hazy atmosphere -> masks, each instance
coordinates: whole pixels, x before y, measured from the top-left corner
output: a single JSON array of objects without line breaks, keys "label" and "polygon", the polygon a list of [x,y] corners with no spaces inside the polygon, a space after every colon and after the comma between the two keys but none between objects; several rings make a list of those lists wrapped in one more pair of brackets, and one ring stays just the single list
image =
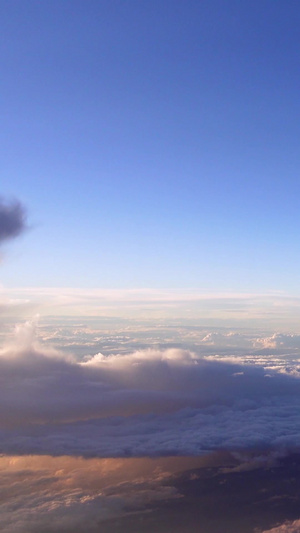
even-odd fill
[{"label": "hazy atmosphere", "polygon": [[300,533],[300,346],[299,223],[300,7],[299,1],[170,0],[84,0],[0,0],[1,56],[0,303],[0,529],[5,533],[188,533]]}]

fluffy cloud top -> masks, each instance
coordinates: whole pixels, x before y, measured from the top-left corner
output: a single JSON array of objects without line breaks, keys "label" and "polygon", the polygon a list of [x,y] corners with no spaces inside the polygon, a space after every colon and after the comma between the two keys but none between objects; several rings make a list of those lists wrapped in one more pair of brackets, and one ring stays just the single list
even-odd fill
[{"label": "fluffy cloud top", "polygon": [[25,211],[22,205],[18,202],[10,204],[6,204],[0,201],[0,244],[4,241],[15,237],[19,235],[25,228]]},{"label": "fluffy cloud top", "polygon": [[278,349],[276,348],[287,349],[300,349],[300,335],[292,334],[276,333],[271,336],[265,338],[257,339],[256,346],[264,348],[273,348]]}]

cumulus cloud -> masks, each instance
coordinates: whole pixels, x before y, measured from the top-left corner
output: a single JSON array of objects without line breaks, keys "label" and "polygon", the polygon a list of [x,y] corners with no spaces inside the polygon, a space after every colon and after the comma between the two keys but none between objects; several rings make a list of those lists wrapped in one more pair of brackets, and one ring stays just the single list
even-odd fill
[{"label": "cumulus cloud", "polygon": [[0,244],[5,241],[9,239],[17,237],[19,234],[23,232],[26,226],[26,216],[24,208],[19,202],[15,202],[10,204],[6,204],[0,199]]},{"label": "cumulus cloud", "polygon": [[273,335],[263,338],[257,339],[254,345],[258,347],[266,348],[285,349],[300,349],[300,335],[294,334],[274,333]]},{"label": "cumulus cloud", "polygon": [[253,343],[252,339],[247,338],[245,334],[238,333],[231,331],[226,333],[222,333],[218,331],[214,331],[206,334],[201,340],[202,343],[209,345],[221,347],[223,348],[228,346],[231,347],[240,347],[238,348],[252,347]]},{"label": "cumulus cloud", "polygon": [[0,355],[0,453],[30,453],[69,454],[91,456],[131,456],[189,454],[201,454],[209,450],[275,447],[280,449],[298,446],[300,434],[300,379],[259,366],[238,364],[203,358],[189,351],[177,349],[163,350],[140,350],[130,354],[105,356],[98,354],[80,363],[57,352],[40,346],[33,338],[32,325],[28,324],[18,330],[18,342],[3,349]]}]

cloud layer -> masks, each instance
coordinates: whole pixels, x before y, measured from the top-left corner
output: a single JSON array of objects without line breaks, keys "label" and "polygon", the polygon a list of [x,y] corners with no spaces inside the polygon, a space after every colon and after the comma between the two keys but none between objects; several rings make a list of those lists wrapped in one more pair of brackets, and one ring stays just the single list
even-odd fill
[{"label": "cloud layer", "polygon": [[267,453],[262,455],[217,453],[199,457],[188,457],[105,459],[88,459],[70,457],[30,456],[0,456],[0,528],[2,533],[39,533],[44,532],[84,533],[129,533],[152,532],[163,533],[169,531],[180,533],[199,530],[211,533],[230,533],[234,532],[253,533],[296,533],[299,529],[299,520],[294,521],[299,511],[299,455],[273,458]]},{"label": "cloud layer", "polygon": [[23,207],[19,202],[15,202],[11,204],[5,204],[0,199],[0,244],[5,241],[9,239],[17,237],[24,230],[26,226],[25,222],[26,218],[25,211]]},{"label": "cloud layer", "polygon": [[158,350],[141,350],[130,354],[105,356],[98,354],[81,363],[63,356],[58,352],[40,347],[32,338],[32,328],[29,324],[20,330],[17,343],[2,350],[0,357],[0,453],[40,453],[111,457],[203,454],[210,450],[273,447],[282,449],[298,447],[300,435],[300,380],[296,377],[258,366],[238,364],[200,357],[189,351],[180,349]]}]

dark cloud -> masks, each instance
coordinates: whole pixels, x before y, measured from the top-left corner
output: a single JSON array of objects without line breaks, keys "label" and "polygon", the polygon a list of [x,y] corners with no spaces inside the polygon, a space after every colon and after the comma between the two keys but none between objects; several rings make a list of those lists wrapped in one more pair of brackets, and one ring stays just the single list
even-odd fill
[{"label": "dark cloud", "polygon": [[26,215],[25,210],[21,203],[16,201],[16,202],[10,204],[6,204],[0,199],[0,244],[5,241],[16,237],[23,232],[26,226]]}]

